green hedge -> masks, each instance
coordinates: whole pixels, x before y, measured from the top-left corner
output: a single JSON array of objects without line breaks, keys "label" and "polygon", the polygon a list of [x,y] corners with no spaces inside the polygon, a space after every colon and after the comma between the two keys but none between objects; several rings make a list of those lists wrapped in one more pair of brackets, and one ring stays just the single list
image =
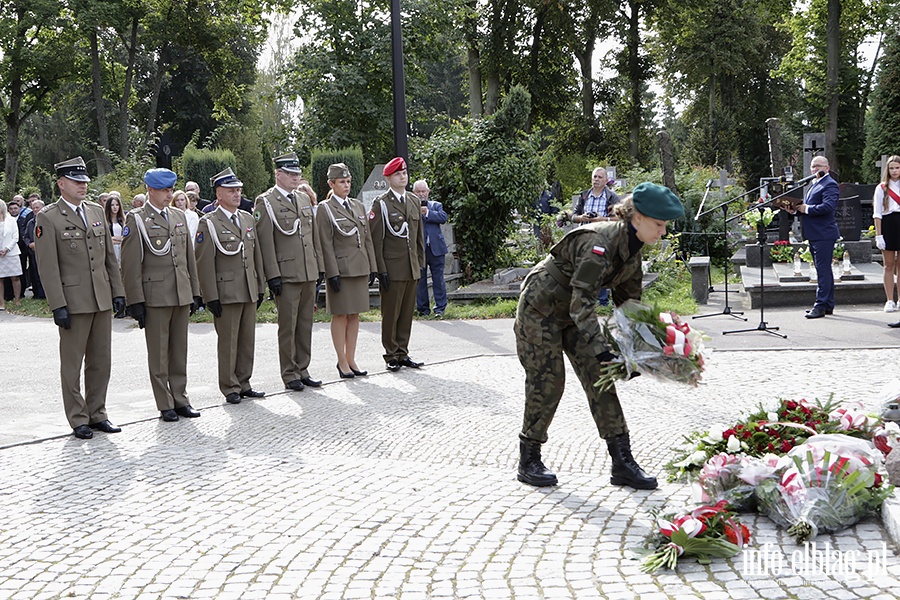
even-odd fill
[{"label": "green hedge", "polygon": [[327,171],[330,164],[341,163],[346,164],[350,171],[352,178],[352,184],[350,193],[351,197],[358,197],[360,190],[369,175],[365,171],[362,148],[357,146],[334,150],[313,150],[311,154],[311,162],[309,180],[320,200],[324,200],[330,188],[327,183]]},{"label": "green hedge", "polygon": [[[184,181],[196,181],[200,187],[201,198],[213,200],[215,195],[209,179],[228,167],[234,169],[237,162],[234,154],[231,150],[209,149],[199,149],[195,147],[187,146],[181,158],[181,168],[183,173]],[[241,174],[236,172],[239,179]]]}]

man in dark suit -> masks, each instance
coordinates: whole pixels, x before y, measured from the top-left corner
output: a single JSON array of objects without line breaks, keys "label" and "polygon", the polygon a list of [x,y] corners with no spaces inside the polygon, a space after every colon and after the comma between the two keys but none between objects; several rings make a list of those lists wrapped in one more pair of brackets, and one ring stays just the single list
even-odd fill
[{"label": "man in dark suit", "polygon": [[[55,165],[61,199],[45,208],[37,217],[35,229],[35,250],[49,305],[60,334],[60,365],[63,401],[68,421],[76,437],[86,440],[93,437],[92,429],[114,434],[122,430],[108,421],[105,404],[111,368],[111,347],[112,311],[125,310],[124,290],[107,223],[101,205],[86,200],[88,177],[83,159],[77,157]],[[84,367],[84,396],[81,392],[80,378],[83,363]]]},{"label": "man in dark suit", "polygon": [[437,318],[442,317],[447,306],[447,296],[444,278],[445,256],[448,250],[442,230],[441,225],[447,222],[447,215],[440,202],[428,200],[430,190],[426,181],[422,179],[415,182],[413,186],[413,193],[420,199],[424,233],[425,251],[425,263],[422,267],[416,294],[417,312],[421,315],[426,315],[430,313],[427,272],[430,267],[432,279],[432,288],[435,304],[434,313]]},{"label": "man in dark suit", "polygon": [[801,222],[804,239],[808,240],[815,266],[818,280],[815,303],[812,309],[807,312],[806,318],[813,319],[832,314],[834,307],[834,280],[831,266],[835,242],[840,235],[835,218],[835,212],[839,196],[839,185],[829,173],[830,169],[828,160],[823,156],[816,156],[811,161],[810,172],[819,174],[810,186],[803,203],[797,206],[795,212],[802,213]]},{"label": "man in dark suit", "polygon": [[229,167],[210,179],[216,195],[217,208],[201,218],[195,240],[195,250],[202,297],[213,317],[218,339],[217,347],[219,388],[228,403],[237,404],[244,398],[259,398],[265,396],[264,392],[253,390],[250,384],[254,361],[256,312],[263,300],[265,284],[262,254],[257,240],[255,222],[251,215],[238,209],[243,185]]},{"label": "man in dark suit", "polygon": [[129,311],[145,334],[150,381],[156,404],[163,421],[178,421],[180,417],[193,418],[201,416],[191,405],[186,390],[189,316],[200,306],[200,292],[194,252],[184,212],[170,205],[177,177],[170,169],[160,168],[146,171],[144,178],[147,189],[147,204],[127,213],[121,253],[122,274]]},{"label": "man in dark suit", "polygon": [[395,157],[384,167],[383,173],[391,189],[375,200],[369,215],[380,285],[382,316],[382,341],[385,351],[384,357],[388,371],[398,371],[401,367],[420,368],[422,364],[411,359],[408,354],[408,348],[415,305],[417,284],[425,258],[424,238],[421,226],[422,218],[419,199],[405,189],[408,182],[407,166],[403,157]]}]

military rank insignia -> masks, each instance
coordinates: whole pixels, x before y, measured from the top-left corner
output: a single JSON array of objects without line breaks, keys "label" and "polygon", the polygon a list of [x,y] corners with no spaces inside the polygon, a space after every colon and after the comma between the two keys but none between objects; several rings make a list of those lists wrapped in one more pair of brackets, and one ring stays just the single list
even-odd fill
[{"label": "military rank insignia", "polygon": [[40,238],[42,235],[42,226],[38,226],[36,227],[35,228],[35,236],[36,238]]},{"label": "military rank insignia", "polygon": [[196,237],[195,239],[197,244],[199,244],[203,243],[204,237],[203,232],[197,232]]}]

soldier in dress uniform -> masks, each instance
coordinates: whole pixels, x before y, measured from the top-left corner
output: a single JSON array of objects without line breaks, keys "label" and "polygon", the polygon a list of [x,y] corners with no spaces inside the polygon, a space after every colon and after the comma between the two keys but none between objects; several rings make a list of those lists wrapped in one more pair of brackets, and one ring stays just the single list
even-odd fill
[{"label": "soldier in dress uniform", "polygon": [[186,391],[187,345],[189,316],[200,306],[200,291],[195,258],[185,213],[170,205],[177,176],[170,169],[152,169],[145,173],[144,180],[147,187],[147,203],[142,207],[134,209],[126,215],[121,254],[122,274],[129,313],[145,332],[150,380],[157,407],[163,421],[178,421],[180,416],[191,418],[200,417],[200,412],[192,408]]},{"label": "soldier in dress uniform", "polygon": [[374,280],[375,258],[370,229],[364,206],[359,200],[349,197],[352,180],[351,173],[344,163],[336,163],[328,167],[327,178],[331,193],[325,200],[318,204],[316,217],[328,286],[326,298],[326,308],[332,315],[331,334],[338,360],[337,369],[341,378],[350,378],[366,376],[368,371],[360,369],[355,360],[355,354],[359,329],[359,313],[369,309],[369,287]]},{"label": "soldier in dress uniform", "polygon": [[[63,401],[68,421],[76,437],[86,439],[93,437],[93,429],[115,434],[121,430],[108,420],[105,404],[111,369],[111,348],[112,312],[124,309],[125,303],[123,286],[103,208],[98,204],[86,200],[88,177],[83,159],[77,157],[55,165],[61,197],[59,201],[48,206],[38,214],[35,227],[35,251],[47,298],[60,334],[60,365]],[[80,376],[83,363],[85,376],[84,396],[80,390]]]},{"label": "soldier in dress uniform", "polygon": [[419,198],[405,189],[409,179],[405,160],[401,157],[396,157],[386,164],[383,170],[391,189],[374,201],[369,217],[372,224],[372,233],[381,293],[382,325],[382,341],[385,351],[384,357],[388,371],[397,371],[402,367],[419,368],[424,364],[410,359],[408,348],[416,299],[417,283],[426,260]]},{"label": "soldier in dress uniform", "polygon": [[253,390],[250,384],[254,360],[256,311],[263,302],[265,285],[262,255],[257,241],[255,222],[251,214],[238,209],[243,185],[229,167],[209,180],[216,194],[217,208],[200,219],[195,241],[195,250],[202,297],[209,311],[213,314],[218,340],[217,346],[219,387],[227,402],[237,405],[244,398],[261,398],[265,393]]},{"label": "soldier in dress uniform", "polygon": [[642,183],[635,188],[632,196],[616,206],[618,221],[592,223],[573,230],[551,249],[550,254],[532,270],[523,282],[514,327],[519,358],[526,374],[526,400],[520,444],[519,480],[534,486],[557,485],[557,477],[545,467],[541,459],[541,445],[547,441],[547,432],[564,390],[565,372],[563,354],[567,355],[587,395],[591,412],[600,436],[605,439],[612,460],[611,483],[639,489],[655,489],[658,481],[643,471],[632,456],[627,424],[615,390],[600,393],[593,385],[601,377],[601,365],[615,358],[604,340],[594,307],[600,287],[611,288],[615,304],[640,298],[642,289],[641,246],[654,243],[666,232],[666,222],[683,214],[683,204],[668,188],[650,183]]},{"label": "soldier in dress uniform", "polygon": [[254,217],[257,223],[257,239],[262,252],[265,276],[278,310],[278,332],[279,356],[282,379],[288,389],[300,392],[305,386],[320,387],[322,382],[311,378],[308,371],[311,358],[312,330],[316,291],[324,275],[324,266],[314,212],[314,203],[308,195],[298,189],[302,174],[297,156],[294,152],[274,158],[276,185],[256,198]]}]

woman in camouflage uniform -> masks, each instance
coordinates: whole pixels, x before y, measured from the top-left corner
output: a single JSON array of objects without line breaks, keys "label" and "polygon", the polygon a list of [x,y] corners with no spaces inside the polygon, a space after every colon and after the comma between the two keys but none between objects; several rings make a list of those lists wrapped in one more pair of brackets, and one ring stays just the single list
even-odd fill
[{"label": "woman in camouflage uniform", "polygon": [[680,199],[666,187],[643,182],[615,208],[619,221],[592,223],[569,232],[531,272],[523,283],[514,327],[519,358],[526,373],[526,398],[523,428],[520,437],[519,480],[534,486],[557,485],[557,478],[541,461],[541,444],[547,441],[547,432],[564,390],[565,372],[563,353],[567,356],[587,395],[592,415],[601,437],[605,439],[612,459],[611,483],[641,489],[657,488],[657,480],[643,471],[632,456],[627,425],[615,390],[600,393],[593,385],[599,378],[601,364],[614,358],[602,335],[595,307],[600,288],[611,288],[615,304],[642,297],[641,246],[654,243],[666,232],[667,221],[682,216],[684,211]]}]

